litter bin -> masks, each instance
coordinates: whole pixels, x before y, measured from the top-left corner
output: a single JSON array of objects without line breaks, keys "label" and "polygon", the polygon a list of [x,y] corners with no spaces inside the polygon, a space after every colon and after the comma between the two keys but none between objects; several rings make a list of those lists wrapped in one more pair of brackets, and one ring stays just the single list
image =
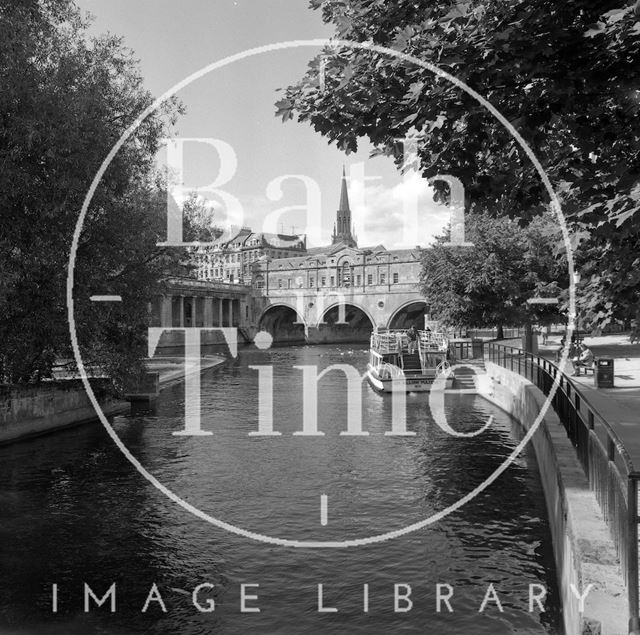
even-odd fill
[{"label": "litter bin", "polygon": [[538,339],[537,332],[533,331],[529,334],[526,333],[522,335],[522,349],[526,352],[537,354],[539,350],[538,347]]},{"label": "litter bin", "polygon": [[594,385],[598,388],[614,388],[614,362],[613,358],[595,358],[594,381]]}]

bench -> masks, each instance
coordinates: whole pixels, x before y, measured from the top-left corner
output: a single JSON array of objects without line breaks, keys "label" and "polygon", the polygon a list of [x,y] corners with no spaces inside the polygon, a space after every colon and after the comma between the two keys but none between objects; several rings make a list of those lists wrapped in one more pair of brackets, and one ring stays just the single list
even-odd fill
[{"label": "bench", "polygon": [[584,369],[585,376],[590,372],[595,373],[595,359],[590,365],[586,365],[579,363],[573,363],[574,369],[574,374],[578,377],[580,374],[580,369]]}]

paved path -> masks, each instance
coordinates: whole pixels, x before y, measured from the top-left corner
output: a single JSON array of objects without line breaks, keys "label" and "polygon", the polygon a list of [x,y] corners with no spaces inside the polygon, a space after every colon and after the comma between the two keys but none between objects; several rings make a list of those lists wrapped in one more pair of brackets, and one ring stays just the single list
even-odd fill
[{"label": "paved path", "polygon": [[[636,470],[640,470],[640,344],[630,344],[628,333],[594,337],[585,337],[584,342],[593,352],[596,357],[614,357],[614,389],[595,388],[593,374],[583,375],[571,378],[578,390],[584,395],[586,399],[614,429],[630,454]],[[546,346],[540,346],[540,355],[555,361],[555,354],[559,347],[559,337],[552,337]],[[564,371],[569,375],[574,371],[569,361]]]}]

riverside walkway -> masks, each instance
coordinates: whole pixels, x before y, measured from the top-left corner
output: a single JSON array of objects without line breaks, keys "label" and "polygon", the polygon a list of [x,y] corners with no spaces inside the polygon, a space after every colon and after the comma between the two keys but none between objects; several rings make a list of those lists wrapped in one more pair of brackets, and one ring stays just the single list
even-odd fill
[{"label": "riverside walkway", "polygon": [[[549,394],[555,379],[560,382],[553,398],[553,407],[571,442],[580,466],[597,501],[597,506],[607,526],[615,547],[616,557],[628,594],[629,630],[617,625],[614,631],[604,631],[618,634],[625,632],[640,635],[638,553],[638,486],[640,474],[640,345],[631,343],[628,333],[585,338],[584,342],[593,352],[596,358],[608,357],[614,360],[614,388],[596,388],[593,374],[573,377],[574,367],[567,361],[558,376],[557,354],[560,348],[560,336],[550,339],[546,345],[541,345],[537,354],[523,353],[521,340],[506,340],[489,342],[485,347],[485,358],[529,380],[545,394]],[[621,592],[615,591],[611,597],[618,597]],[[605,607],[610,603],[604,596]]]},{"label": "riverside walkway", "polygon": [[[614,388],[595,388],[593,374],[570,377],[574,385],[584,397],[610,425],[623,443],[633,462],[636,469],[640,470],[640,343],[630,344],[629,334],[612,334],[595,337],[585,337],[584,342],[593,352],[595,357],[610,357],[614,359]],[[551,337],[546,345],[540,345],[539,355],[555,362],[556,351],[560,348],[560,337]],[[573,369],[571,362],[567,362],[563,372],[570,376]]]}]

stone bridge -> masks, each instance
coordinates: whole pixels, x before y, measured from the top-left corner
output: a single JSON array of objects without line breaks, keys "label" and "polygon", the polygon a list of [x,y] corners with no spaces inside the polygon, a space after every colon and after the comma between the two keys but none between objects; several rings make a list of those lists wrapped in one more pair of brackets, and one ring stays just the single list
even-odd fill
[{"label": "stone bridge", "polygon": [[412,323],[422,328],[427,307],[415,284],[370,285],[365,288],[344,287],[312,289],[271,289],[259,297],[254,289],[254,304],[258,328],[270,331],[279,339],[292,340],[303,339],[310,342],[353,341],[367,341],[373,328],[406,328]]},{"label": "stone bridge", "polygon": [[[251,341],[259,330],[268,330],[277,341],[304,341],[312,343],[324,343],[344,341],[367,341],[373,328],[404,328],[412,324],[422,327],[427,307],[414,282],[360,287],[343,287],[312,289],[263,289],[217,281],[202,281],[189,278],[176,278],[168,281],[165,294],[154,299],[152,306],[152,326],[161,326],[168,329],[159,346],[159,351],[169,354],[180,347],[184,336],[178,331],[169,330],[190,327],[238,327],[241,339]],[[202,337],[206,346],[217,344],[222,335],[213,333]]]}]

